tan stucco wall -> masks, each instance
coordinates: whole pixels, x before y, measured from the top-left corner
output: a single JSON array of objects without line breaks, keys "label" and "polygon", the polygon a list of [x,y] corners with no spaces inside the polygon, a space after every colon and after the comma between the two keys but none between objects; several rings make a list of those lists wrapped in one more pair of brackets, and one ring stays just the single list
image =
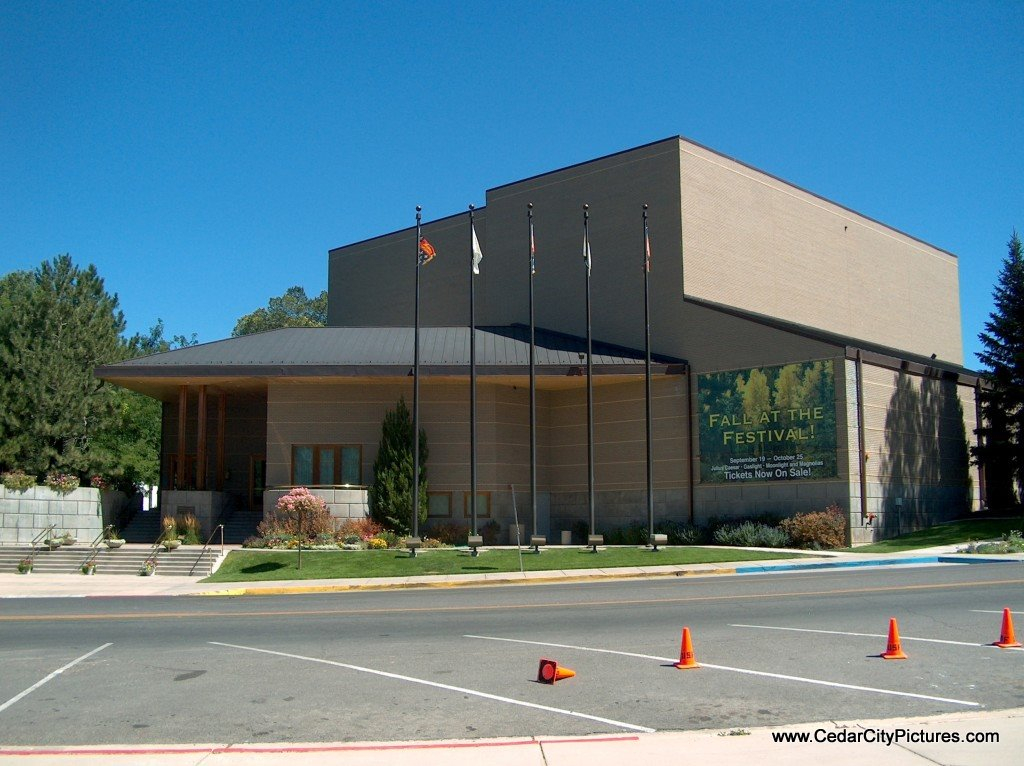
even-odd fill
[{"label": "tan stucco wall", "polygon": [[[865,432],[867,512],[876,516],[870,523],[861,518],[861,481],[856,439],[857,416],[855,406],[851,406],[848,422],[850,437],[855,445],[847,455],[850,484],[851,505],[855,543],[889,537],[953,517],[980,507],[980,485],[977,467],[969,464],[969,448],[976,445],[976,414],[973,388],[948,380],[917,375],[868,364],[863,364],[863,403]],[[856,362],[847,360],[845,376],[847,393],[853,403],[856,390]]]},{"label": "tan stucco wall", "polygon": [[962,364],[957,258],[945,252],[747,166],[689,142],[680,141],[680,166],[686,293],[693,296],[894,348]]}]

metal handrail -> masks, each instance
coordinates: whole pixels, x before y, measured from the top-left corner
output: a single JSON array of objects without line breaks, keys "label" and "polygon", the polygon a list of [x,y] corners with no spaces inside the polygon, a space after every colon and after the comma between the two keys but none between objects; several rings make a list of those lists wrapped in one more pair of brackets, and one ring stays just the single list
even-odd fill
[{"label": "metal handrail", "polygon": [[109,524],[93,539],[89,546],[89,552],[86,558],[81,564],[79,568],[81,569],[90,563],[94,563],[98,555],[102,541],[106,538],[107,533],[114,528],[114,524]]},{"label": "metal handrail", "polygon": [[35,536],[31,541],[32,549],[28,557],[29,561],[33,563],[40,541],[50,538],[48,536],[54,531],[56,526],[55,524],[51,524],[51,525]]},{"label": "metal handrail", "polygon": [[223,537],[224,524],[218,524],[211,533],[206,543],[198,555],[195,561],[189,571],[189,577],[193,574],[196,567],[202,560],[204,554],[210,546],[210,543],[218,532],[220,533],[220,555],[224,556],[224,535]]}]

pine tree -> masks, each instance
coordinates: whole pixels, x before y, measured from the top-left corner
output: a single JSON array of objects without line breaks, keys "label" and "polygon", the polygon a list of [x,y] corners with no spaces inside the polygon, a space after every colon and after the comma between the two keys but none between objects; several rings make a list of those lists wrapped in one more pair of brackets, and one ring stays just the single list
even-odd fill
[{"label": "pine tree", "polygon": [[105,427],[113,414],[109,392],[93,374],[94,367],[117,360],[121,355],[121,335],[125,325],[116,297],[107,294],[94,266],[79,270],[68,255],[61,255],[30,272],[13,272],[0,280],[0,367],[5,371],[0,381],[0,465],[41,475],[54,468],[81,474],[91,467],[91,437]]},{"label": "pine tree", "polygon": [[986,471],[989,506],[999,508],[1014,503],[1014,484],[1018,498],[1024,485],[1024,255],[1020,238],[1014,230],[997,284],[993,290],[994,310],[979,337],[984,349],[978,356],[983,365],[988,368],[987,377],[990,385],[981,390],[981,403],[983,422],[978,429],[979,445],[973,452]]},{"label": "pine tree", "polygon": [[[369,492],[369,503],[371,518],[402,536],[411,532],[412,485],[413,463],[412,443],[413,431],[411,415],[402,397],[393,410],[387,412],[383,421],[382,436],[374,466],[374,480]],[[427,496],[426,463],[428,452],[425,432],[421,428],[419,440],[419,465],[420,469],[419,492],[419,522],[426,522],[428,507]]]}]

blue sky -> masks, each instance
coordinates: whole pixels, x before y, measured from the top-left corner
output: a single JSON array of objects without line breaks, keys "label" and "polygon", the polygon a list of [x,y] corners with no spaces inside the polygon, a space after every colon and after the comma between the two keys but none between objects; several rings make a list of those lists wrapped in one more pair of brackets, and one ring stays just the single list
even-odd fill
[{"label": "blue sky", "polygon": [[966,365],[973,366],[978,334],[991,309],[991,292],[1013,228],[1024,229],[1024,2],[691,2],[669,3],[222,2],[0,2],[0,274],[28,268],[65,251],[79,264],[94,263],[120,301],[131,332],[144,332],[162,317],[168,335],[197,333],[202,342],[228,337],[237,319],[297,283],[313,294],[327,287],[327,249],[413,224],[416,203],[429,221],[484,203],[484,189],[673,135],[683,135],[959,255]]}]

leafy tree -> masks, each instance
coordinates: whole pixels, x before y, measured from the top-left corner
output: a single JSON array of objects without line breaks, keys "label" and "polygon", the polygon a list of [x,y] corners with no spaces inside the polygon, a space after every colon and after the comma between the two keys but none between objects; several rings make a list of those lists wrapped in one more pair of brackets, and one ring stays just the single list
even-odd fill
[{"label": "leafy tree", "polygon": [[289,327],[322,327],[326,325],[327,317],[327,291],[322,291],[316,298],[309,298],[301,286],[292,286],[282,296],[270,298],[267,308],[261,308],[240,318],[232,333],[233,337]]},{"label": "leafy tree", "polygon": [[[395,409],[387,412],[383,421],[382,436],[374,466],[374,481],[368,493],[371,518],[399,534],[410,534],[411,528],[413,458],[412,445],[413,429],[411,415],[402,397]],[[428,452],[425,432],[421,429],[419,439],[419,522],[426,522],[428,506],[427,497],[426,464]]]},{"label": "leafy tree", "polygon": [[[94,452],[93,469],[114,481],[117,486],[129,492],[133,486],[153,485],[159,482],[162,405],[159,401],[143,394],[118,387],[111,387],[110,392],[113,408],[113,416],[106,426],[93,440]],[[177,348],[195,345],[199,342],[194,333],[189,337],[177,335],[168,340],[164,336],[164,323],[159,319],[146,335],[136,334],[122,344],[122,358],[132,358],[170,351]]]},{"label": "leafy tree", "polygon": [[110,393],[92,373],[95,367],[121,358],[121,334],[126,326],[116,296],[108,295],[94,265],[80,270],[68,255],[60,255],[30,272],[14,272],[0,279],[0,365],[5,372],[0,380],[0,465],[21,468],[39,476],[54,468],[79,474],[89,469],[94,459],[92,437],[109,425],[113,410]]},{"label": "leafy tree", "polygon": [[977,356],[988,369],[987,377],[990,385],[981,391],[981,405],[984,423],[978,429],[979,445],[974,451],[975,456],[986,468],[989,504],[994,507],[1010,506],[1014,501],[1014,484],[1019,495],[1024,486],[1024,255],[1020,238],[1015,230],[1008,244],[1008,252],[993,293],[994,309],[979,336],[984,350]]}]

